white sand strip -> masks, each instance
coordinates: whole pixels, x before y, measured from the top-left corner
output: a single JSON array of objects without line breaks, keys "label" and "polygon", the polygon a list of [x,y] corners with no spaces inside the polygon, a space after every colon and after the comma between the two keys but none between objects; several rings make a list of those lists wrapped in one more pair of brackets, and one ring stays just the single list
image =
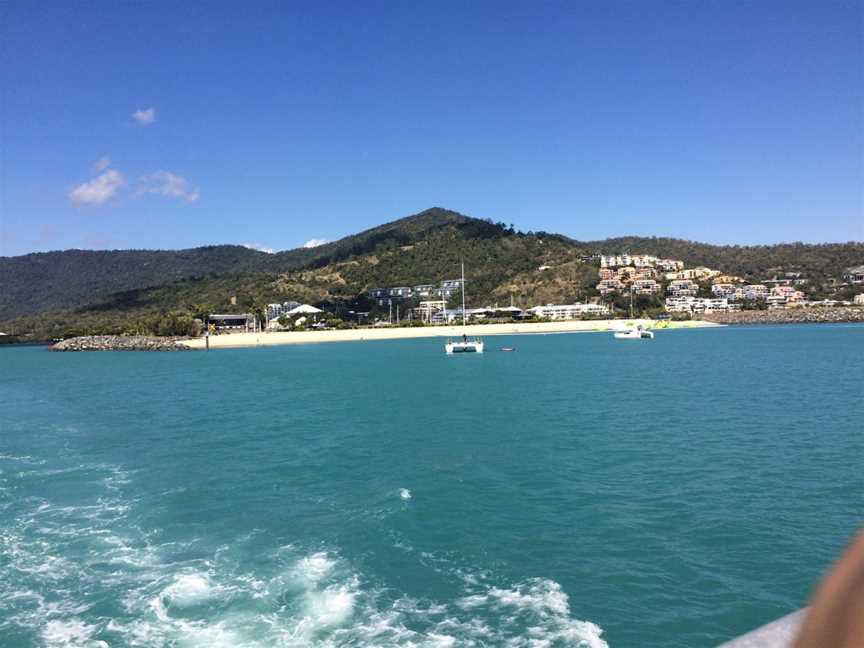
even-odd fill
[{"label": "white sand strip", "polygon": [[[646,328],[666,328],[670,329],[715,327],[720,325],[706,321],[656,322],[649,320],[596,320],[588,321],[574,320],[536,323],[474,324],[465,327],[459,326],[394,327],[366,328],[339,330],[221,334],[210,337],[210,348],[229,348],[334,342],[440,337],[458,338],[465,334],[472,337],[477,336],[592,332],[609,332],[633,324],[641,324]],[[205,349],[204,337],[183,342],[192,348]]]}]

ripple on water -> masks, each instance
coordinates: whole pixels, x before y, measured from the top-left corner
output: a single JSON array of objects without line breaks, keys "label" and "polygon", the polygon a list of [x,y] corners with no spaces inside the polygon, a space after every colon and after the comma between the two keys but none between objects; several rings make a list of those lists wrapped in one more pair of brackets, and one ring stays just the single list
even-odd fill
[{"label": "ripple on water", "polygon": [[[0,631],[9,630],[49,647],[156,646],[211,646],[218,647],[380,645],[423,647],[506,645],[514,648],[558,644],[599,648],[605,646],[599,626],[571,618],[567,595],[555,581],[539,579],[507,586],[489,584],[489,573],[455,570],[452,576],[463,595],[452,601],[415,600],[375,585],[334,550],[309,551],[290,545],[275,548],[257,568],[245,568],[242,561],[229,559],[255,538],[254,532],[238,536],[236,543],[203,554],[176,543],[155,543],[136,523],[136,500],[125,495],[132,476],[118,468],[106,465],[48,469],[33,468],[40,463],[28,457],[29,467],[18,486],[75,472],[88,480],[87,496],[61,504],[41,495],[18,502],[14,523],[0,532]],[[117,602],[105,608],[106,597]]]}]

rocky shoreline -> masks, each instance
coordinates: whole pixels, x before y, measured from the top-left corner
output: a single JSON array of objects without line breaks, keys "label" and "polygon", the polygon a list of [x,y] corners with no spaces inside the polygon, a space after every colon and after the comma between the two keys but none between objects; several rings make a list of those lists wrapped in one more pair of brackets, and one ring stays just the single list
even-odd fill
[{"label": "rocky shoreline", "polygon": [[824,323],[837,323],[864,322],[864,308],[858,307],[803,307],[785,310],[759,310],[707,313],[699,317],[704,320],[725,325],[771,324]]},{"label": "rocky shoreline", "polygon": [[66,339],[49,347],[49,351],[65,352],[98,351],[191,351],[190,347],[182,343],[180,338],[137,336],[124,336],[103,335],[99,336],[84,336]]}]

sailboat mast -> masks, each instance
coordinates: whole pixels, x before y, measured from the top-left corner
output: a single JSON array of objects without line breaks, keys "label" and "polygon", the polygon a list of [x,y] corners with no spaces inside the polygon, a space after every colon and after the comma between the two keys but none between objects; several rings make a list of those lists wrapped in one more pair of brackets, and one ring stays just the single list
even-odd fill
[{"label": "sailboat mast", "polygon": [[461,272],[462,294],[462,307],[463,323],[463,327],[466,326],[465,286],[464,261],[464,259],[461,264]]}]

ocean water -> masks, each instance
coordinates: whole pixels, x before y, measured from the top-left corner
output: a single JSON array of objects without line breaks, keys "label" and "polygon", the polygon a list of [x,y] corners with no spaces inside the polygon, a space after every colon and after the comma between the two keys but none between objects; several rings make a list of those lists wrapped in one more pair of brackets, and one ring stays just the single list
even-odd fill
[{"label": "ocean water", "polygon": [[40,348],[0,349],[0,646],[293,647],[317,646],[709,647],[802,606],[820,576],[864,520],[864,326],[783,326],[659,332],[653,342],[618,342],[606,333],[488,338],[485,355],[446,357],[439,340],[348,343],[175,354],[51,354]]}]

